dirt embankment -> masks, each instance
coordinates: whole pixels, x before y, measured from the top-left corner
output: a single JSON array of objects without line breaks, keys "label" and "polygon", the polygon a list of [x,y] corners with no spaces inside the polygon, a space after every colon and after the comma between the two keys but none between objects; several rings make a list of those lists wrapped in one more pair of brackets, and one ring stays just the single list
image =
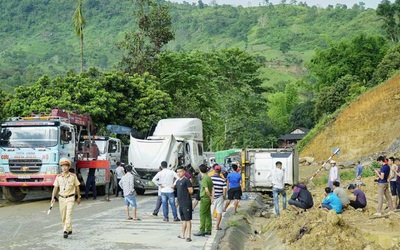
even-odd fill
[{"label": "dirt embankment", "polygon": [[[395,140],[400,137],[400,74],[383,84],[366,93],[353,103],[337,116],[335,120],[333,121],[308,144],[300,154],[302,156],[312,156],[317,161],[322,161],[327,159],[332,153],[332,149],[337,147],[341,148],[340,154],[337,160],[344,163],[359,160],[361,157],[388,150]],[[400,155],[400,149],[391,147],[391,155]]]},{"label": "dirt embankment", "polygon": [[[263,233],[267,234],[272,231],[276,233],[288,249],[396,249],[400,249],[400,238],[398,234],[400,231],[400,211],[393,214],[387,214],[388,209],[385,209],[384,216],[380,217],[373,216],[377,208],[377,203],[378,189],[373,177],[363,178],[364,185],[361,189],[365,192],[367,199],[367,207],[362,211],[357,211],[350,207],[345,210],[342,215],[330,214],[318,207],[324,197],[324,189],[326,184],[316,186],[308,184],[314,200],[314,207],[299,215],[293,211],[281,211],[281,217],[271,219],[264,227]],[[304,176],[316,168],[312,166],[301,166],[300,175]],[[327,175],[329,171],[322,171],[319,175],[320,178]],[[343,181],[342,186],[346,186],[353,181]],[[349,197],[354,197],[349,191],[346,191]],[[264,246],[270,246],[267,241]],[[383,208],[388,207],[385,202]],[[290,198],[291,191],[287,193]],[[352,171],[350,170],[339,170],[342,171]]]}]

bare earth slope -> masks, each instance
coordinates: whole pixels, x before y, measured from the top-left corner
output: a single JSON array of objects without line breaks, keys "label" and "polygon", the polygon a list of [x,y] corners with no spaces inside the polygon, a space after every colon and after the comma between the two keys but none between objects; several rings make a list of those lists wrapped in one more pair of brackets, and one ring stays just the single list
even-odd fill
[{"label": "bare earth slope", "polygon": [[[343,162],[356,160],[363,156],[378,152],[385,151],[400,135],[400,75],[397,75],[385,83],[362,95],[358,100],[354,102],[341,113],[303,149],[300,156],[313,156],[316,161],[326,160],[332,153],[332,149],[339,146],[341,149],[338,161]],[[393,153],[397,156],[400,151],[397,147]]]}]

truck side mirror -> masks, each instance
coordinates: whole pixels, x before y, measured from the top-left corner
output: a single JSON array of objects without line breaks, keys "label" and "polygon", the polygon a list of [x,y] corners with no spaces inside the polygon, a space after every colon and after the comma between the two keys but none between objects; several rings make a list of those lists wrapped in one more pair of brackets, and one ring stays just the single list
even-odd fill
[{"label": "truck side mirror", "polygon": [[67,133],[67,138],[65,138],[69,141],[71,141],[72,137],[72,134],[69,130]]}]

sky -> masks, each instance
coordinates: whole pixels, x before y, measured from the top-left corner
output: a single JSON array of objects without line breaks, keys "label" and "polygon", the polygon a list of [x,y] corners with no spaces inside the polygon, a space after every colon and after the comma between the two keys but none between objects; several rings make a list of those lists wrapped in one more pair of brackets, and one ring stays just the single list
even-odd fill
[{"label": "sky", "polygon": [[[342,4],[346,4],[348,8],[351,8],[355,3],[364,2],[366,8],[376,8],[381,1],[382,0],[297,0],[297,2],[306,2],[309,7],[315,5],[324,8],[330,5],[334,6],[338,3]],[[215,0],[217,4],[221,5],[226,4],[235,5],[233,6],[242,5],[243,7],[250,6],[257,6],[261,3],[265,3],[265,0]],[[198,3],[198,0],[170,0],[168,1],[181,3],[184,1],[191,3]],[[270,0],[273,4],[277,4],[281,2],[280,0]],[[201,0],[206,4],[210,4],[211,0]],[[290,0],[286,0],[287,3],[290,3]]]}]

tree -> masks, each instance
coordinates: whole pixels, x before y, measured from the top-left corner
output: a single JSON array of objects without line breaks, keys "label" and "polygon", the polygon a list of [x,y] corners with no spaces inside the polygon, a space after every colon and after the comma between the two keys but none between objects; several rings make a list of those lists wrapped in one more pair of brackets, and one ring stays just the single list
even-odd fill
[{"label": "tree", "polygon": [[198,5],[200,9],[203,9],[205,7],[203,2],[201,1],[203,0],[198,0]]},{"label": "tree", "polygon": [[98,128],[103,127],[107,124],[112,124],[117,123],[121,125],[129,126],[140,132],[145,132],[155,122],[169,115],[170,100],[169,95],[159,89],[159,84],[154,77],[147,74],[130,76],[126,74],[112,72],[106,73],[102,73],[95,69],[89,69],[88,71],[79,75],[70,71],[66,77],[57,77],[52,79],[45,75],[38,80],[34,85],[26,87],[19,87],[15,89],[15,93],[10,96],[10,101],[5,104],[4,110],[11,116],[26,116],[33,112],[48,112],[55,106],[72,111],[72,110],[90,114]]},{"label": "tree", "polygon": [[364,34],[359,34],[349,40],[344,40],[338,43],[331,43],[327,49],[317,49],[308,66],[312,74],[316,76],[318,82],[317,84],[319,88],[332,85],[345,75],[351,75],[359,77],[362,84],[365,85],[372,79],[373,73],[385,54],[387,49],[387,42],[382,36],[368,36]]},{"label": "tree", "polygon": [[154,75],[157,71],[155,66],[157,62],[157,58],[163,46],[175,38],[171,28],[172,23],[168,5],[164,6],[152,0],[139,0],[137,1],[131,0],[138,5],[135,12],[138,31],[126,33],[124,41],[119,44],[119,48],[126,51],[126,54],[122,58],[119,67],[125,72],[133,75],[135,73],[142,74],[145,72],[149,72]]},{"label": "tree", "polygon": [[263,138],[272,132],[271,125],[265,112],[266,108],[265,101],[261,95],[260,81],[257,71],[261,65],[256,57],[236,48],[209,52],[194,51],[189,53],[175,52],[166,52],[160,55],[158,66],[160,72],[159,77],[162,89],[170,94],[173,103],[172,114],[176,117],[197,117],[202,119],[205,133],[205,143],[209,150],[220,150],[233,147],[256,146],[264,146]]},{"label": "tree", "polygon": [[75,10],[73,18],[75,31],[76,35],[79,37],[80,41],[80,60],[81,58],[80,70],[81,74],[83,71],[83,62],[84,64],[83,57],[84,56],[83,51],[84,40],[83,33],[83,28],[86,23],[82,13],[82,0],[78,0],[78,5],[76,10]]},{"label": "tree", "polygon": [[311,100],[307,100],[307,101],[300,103],[294,107],[291,113],[289,118],[291,125],[292,128],[302,127],[307,128],[313,128],[315,124],[315,102]]},{"label": "tree", "polygon": [[[334,112],[344,104],[351,101],[353,97],[357,96],[361,93],[355,90],[354,86],[360,87],[360,81],[358,76],[347,75],[340,78],[334,85],[328,86],[323,87],[319,93],[316,103],[315,109],[315,113],[317,120],[325,114],[329,114]],[[350,91],[353,86],[353,93]]]},{"label": "tree", "polygon": [[0,121],[7,118],[7,115],[5,111],[4,107],[7,101],[8,103],[9,99],[9,98],[7,94],[2,90],[0,90]]},{"label": "tree", "polygon": [[396,45],[388,51],[382,60],[379,64],[374,72],[373,79],[370,83],[369,86],[373,86],[383,82],[385,81],[392,76],[399,70],[400,70],[400,45]]},{"label": "tree", "polygon": [[269,119],[270,119],[275,129],[277,134],[281,134],[286,132],[287,131],[291,128],[289,122],[289,115],[287,111],[286,104],[286,98],[285,93],[281,92],[279,92],[272,94],[268,95],[268,111],[267,111]]},{"label": "tree", "polygon": [[291,48],[290,43],[286,41],[284,41],[280,43],[280,48],[279,48],[282,53],[284,54],[290,50]]},{"label": "tree", "polygon": [[400,22],[399,18],[400,16],[400,1],[396,0],[393,4],[388,0],[382,0],[382,1],[378,6],[376,10],[377,15],[381,17],[384,21],[383,28],[386,32],[387,37],[390,41],[394,42],[398,42],[400,37],[399,38]]}]

